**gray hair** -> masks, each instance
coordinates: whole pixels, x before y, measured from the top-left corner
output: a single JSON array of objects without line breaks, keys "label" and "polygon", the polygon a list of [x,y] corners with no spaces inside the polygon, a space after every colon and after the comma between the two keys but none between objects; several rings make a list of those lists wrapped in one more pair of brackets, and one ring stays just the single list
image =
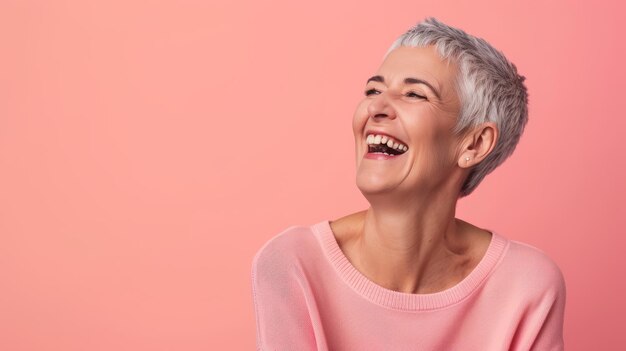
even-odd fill
[{"label": "gray hair", "polygon": [[493,122],[497,125],[499,136],[494,149],[486,158],[472,168],[461,188],[459,198],[469,195],[476,188],[483,178],[501,164],[512,154],[522,134],[528,119],[528,97],[527,90],[523,82],[525,78],[517,73],[516,66],[507,60],[503,54],[481,38],[474,37],[459,29],[447,25],[431,17],[419,23],[397,39],[386,53],[385,57],[393,50],[401,46],[422,47],[433,45],[442,58],[455,60],[459,67],[455,88],[459,96],[461,104],[458,120],[453,130],[454,135],[458,136],[485,122]]}]

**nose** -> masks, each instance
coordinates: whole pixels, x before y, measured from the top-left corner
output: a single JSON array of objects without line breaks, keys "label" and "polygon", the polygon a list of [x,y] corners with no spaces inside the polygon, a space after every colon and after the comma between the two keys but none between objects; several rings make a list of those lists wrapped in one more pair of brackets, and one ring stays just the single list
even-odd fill
[{"label": "nose", "polygon": [[395,111],[393,107],[390,103],[387,96],[386,92],[381,92],[372,100],[367,109],[369,116],[375,118],[384,117],[395,118],[396,116]]}]

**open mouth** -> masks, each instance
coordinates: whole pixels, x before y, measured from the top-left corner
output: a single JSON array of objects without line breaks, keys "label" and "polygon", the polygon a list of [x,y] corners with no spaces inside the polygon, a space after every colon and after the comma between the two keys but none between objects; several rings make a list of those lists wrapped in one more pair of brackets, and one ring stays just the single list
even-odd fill
[{"label": "open mouth", "polygon": [[386,135],[381,135],[371,134],[367,136],[368,153],[378,153],[393,156],[400,155],[404,153],[408,150],[408,147],[402,143]]}]

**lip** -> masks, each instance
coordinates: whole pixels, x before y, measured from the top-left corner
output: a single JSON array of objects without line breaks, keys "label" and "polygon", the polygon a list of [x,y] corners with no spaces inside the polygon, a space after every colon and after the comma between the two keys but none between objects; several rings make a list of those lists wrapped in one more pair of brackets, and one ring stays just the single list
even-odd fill
[{"label": "lip", "polygon": [[405,153],[398,155],[393,156],[380,153],[371,153],[367,152],[363,157],[364,159],[381,160],[389,160],[398,158],[404,155]]}]

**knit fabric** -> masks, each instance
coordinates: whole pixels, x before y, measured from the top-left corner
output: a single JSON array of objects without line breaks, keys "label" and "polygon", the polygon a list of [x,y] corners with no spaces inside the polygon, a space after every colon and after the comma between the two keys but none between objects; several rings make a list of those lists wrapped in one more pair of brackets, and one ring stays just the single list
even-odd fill
[{"label": "knit fabric", "polygon": [[409,294],[388,289],[371,281],[353,266],[340,248],[327,219],[309,226],[291,226],[272,238],[259,249],[252,260],[252,291],[256,320],[256,348],[263,351],[305,351],[309,350],[354,351],[406,350],[479,351],[526,350],[555,351],[564,349],[563,330],[566,290],[564,278],[558,266],[545,253],[530,245],[509,239],[493,231],[491,241],[484,256],[470,274],[453,287],[440,292],[428,294]]}]

